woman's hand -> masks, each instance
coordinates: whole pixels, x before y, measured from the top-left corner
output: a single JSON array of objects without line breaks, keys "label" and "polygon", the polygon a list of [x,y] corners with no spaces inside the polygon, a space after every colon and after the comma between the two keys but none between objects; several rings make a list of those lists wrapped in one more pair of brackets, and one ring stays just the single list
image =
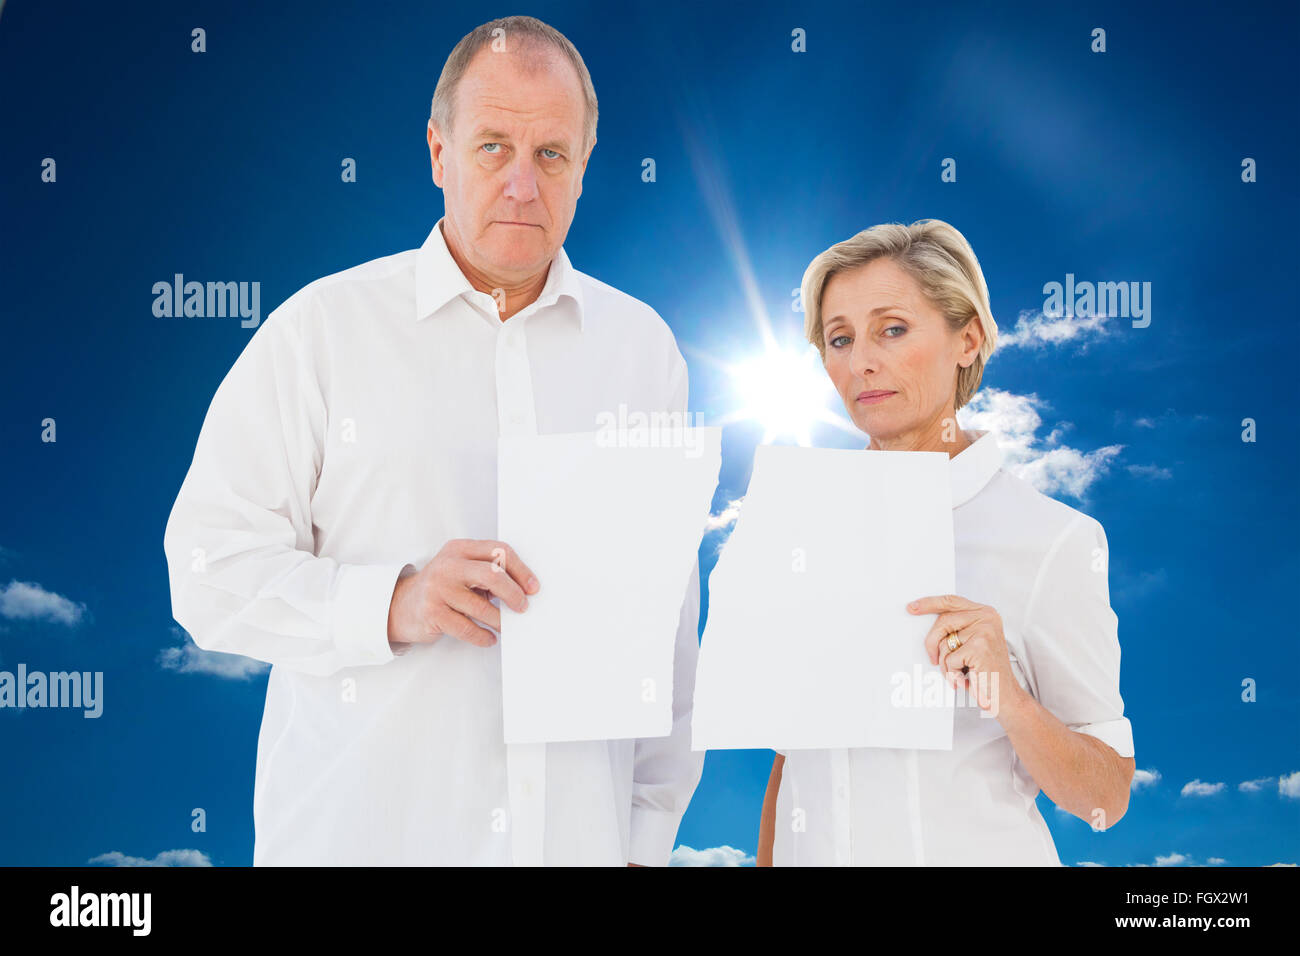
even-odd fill
[{"label": "woman's hand", "polygon": [[931,662],[939,665],[947,681],[954,687],[974,688],[978,705],[997,717],[1004,707],[1016,708],[1027,694],[1016,679],[1012,670],[1000,615],[993,607],[979,604],[957,595],[938,595],[921,598],[908,604],[908,612],[915,614],[937,613],[937,617],[925,639],[925,647]]},{"label": "woman's hand", "polygon": [[[932,663],[938,663],[950,681],[976,687],[978,704],[998,719],[1021,763],[1044,793],[1059,807],[1102,830],[1113,825],[1126,813],[1135,763],[1133,757],[1120,757],[1116,750],[1098,738],[1071,729],[1019,685],[1012,671],[1001,618],[994,608],[952,594],[922,598],[907,606],[913,614],[934,613],[938,615],[924,642]],[[948,648],[949,635],[960,644],[954,651]]]}]

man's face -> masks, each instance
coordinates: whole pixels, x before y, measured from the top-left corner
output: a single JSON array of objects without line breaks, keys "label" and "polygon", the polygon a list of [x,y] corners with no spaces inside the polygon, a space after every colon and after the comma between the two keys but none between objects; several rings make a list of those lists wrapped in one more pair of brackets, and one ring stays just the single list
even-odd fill
[{"label": "man's face", "polygon": [[477,53],[456,90],[454,128],[450,140],[430,123],[428,134],[434,181],[444,192],[446,228],[457,248],[483,278],[506,285],[527,280],[544,270],[563,244],[574,214],[590,149],[583,150],[585,103],[576,69],[555,50],[530,61],[512,52],[495,52],[488,46]]}]

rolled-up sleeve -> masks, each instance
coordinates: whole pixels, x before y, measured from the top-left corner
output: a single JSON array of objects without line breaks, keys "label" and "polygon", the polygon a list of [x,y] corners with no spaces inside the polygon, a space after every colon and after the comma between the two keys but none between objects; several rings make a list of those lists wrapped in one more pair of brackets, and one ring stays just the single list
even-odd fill
[{"label": "rolled-up sleeve", "polygon": [[1121,758],[1135,756],[1132,731],[1119,690],[1120,654],[1117,617],[1109,602],[1107,537],[1101,523],[1081,512],[1059,534],[1043,560],[1025,612],[1025,651],[1029,662],[1035,695],[1040,703],[1074,731],[1092,736],[1111,746]]},{"label": "rolled-up sleeve", "polygon": [[[629,862],[649,866],[664,866],[669,862],[680,823],[702,774],[705,753],[691,751],[691,720],[695,674],[699,648],[698,627],[700,596],[698,557],[688,580],[676,634],[673,673],[673,724],[670,736],[636,740],[635,749],[629,841]],[[678,356],[679,364],[672,378],[669,411],[685,413],[687,409],[688,382],[685,362]]]},{"label": "rolled-up sleeve", "polygon": [[257,330],[217,389],[201,428],[195,453],[163,532],[174,618],[203,650],[238,654],[321,677],[348,666],[382,664],[395,658],[388,641],[388,612],[395,584],[406,563],[350,564],[315,555],[310,503],[323,460],[327,411],[301,328],[302,310],[312,307],[300,293],[273,312]]}]

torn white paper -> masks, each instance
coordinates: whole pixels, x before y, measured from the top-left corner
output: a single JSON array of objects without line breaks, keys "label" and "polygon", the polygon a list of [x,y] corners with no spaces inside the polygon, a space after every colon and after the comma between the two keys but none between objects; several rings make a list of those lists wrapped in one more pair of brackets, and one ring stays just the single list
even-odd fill
[{"label": "torn white paper", "polygon": [[923,641],[936,616],[908,614],[905,604],[918,597],[955,591],[955,565],[949,456],[939,452],[822,449],[767,445],[757,447],[751,481],[736,525],[708,582],[709,606],[697,671],[693,718],[693,750],[767,748],[782,750],[869,747],[952,749],[953,696],[944,693],[939,668],[928,661]]},{"label": "torn white paper", "polygon": [[498,534],[537,575],[541,587],[522,614],[502,605],[501,651],[506,744],[656,737],[671,734],[674,648],[681,612],[719,475],[721,428],[679,428],[663,433],[672,440],[653,444],[627,440],[629,432],[507,436],[499,438],[498,479]]}]

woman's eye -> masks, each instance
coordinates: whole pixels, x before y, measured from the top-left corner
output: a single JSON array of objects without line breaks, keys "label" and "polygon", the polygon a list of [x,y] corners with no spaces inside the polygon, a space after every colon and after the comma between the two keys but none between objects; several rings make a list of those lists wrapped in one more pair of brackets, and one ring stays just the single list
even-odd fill
[{"label": "woman's eye", "polygon": [[[901,333],[906,331],[906,327],[902,326],[892,326],[885,329],[884,331],[888,333],[889,332],[897,331]],[[898,336],[888,335],[890,336],[885,337],[900,337]]]},{"label": "woman's eye", "polygon": [[849,341],[849,337],[845,335],[839,335],[834,337],[830,341],[830,345],[834,348],[841,348],[842,345],[836,343],[845,343]]}]

